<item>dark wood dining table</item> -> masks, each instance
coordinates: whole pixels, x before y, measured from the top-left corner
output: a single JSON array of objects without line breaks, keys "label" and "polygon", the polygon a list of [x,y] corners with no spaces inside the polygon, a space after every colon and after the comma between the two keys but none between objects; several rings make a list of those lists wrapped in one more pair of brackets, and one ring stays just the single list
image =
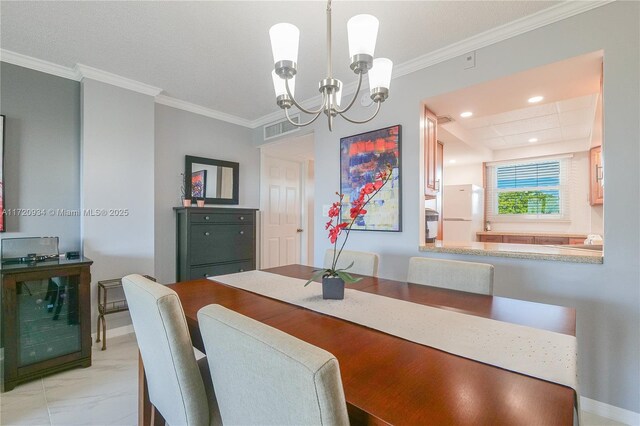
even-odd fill
[{"label": "dark wood dining table", "polygon": [[[571,388],[454,355],[350,322],[206,279],[168,285],[178,294],[184,309],[194,346],[204,352],[197,319],[198,309],[210,304],[219,304],[331,352],[338,360],[351,424],[438,425],[573,425],[574,392]],[[574,309],[501,297],[481,295],[371,277],[365,277],[357,283],[348,286],[352,289],[458,312],[575,336],[576,318]],[[265,270],[280,275],[308,279],[313,268],[301,265],[291,265]],[[143,370],[140,379],[140,423],[148,426],[150,409]]]}]

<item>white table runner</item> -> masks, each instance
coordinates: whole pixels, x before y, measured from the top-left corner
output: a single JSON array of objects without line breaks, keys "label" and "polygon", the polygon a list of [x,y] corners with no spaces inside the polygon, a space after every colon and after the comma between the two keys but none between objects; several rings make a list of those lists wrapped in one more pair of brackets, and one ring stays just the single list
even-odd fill
[{"label": "white table runner", "polygon": [[321,313],[359,324],[420,344],[515,372],[567,386],[577,391],[576,351],[577,347],[576,337],[568,335],[446,310],[356,290],[345,289],[345,300],[322,300],[321,284],[313,282],[304,288],[304,280],[261,271],[249,271],[241,273],[212,277],[211,280],[293,304]]}]

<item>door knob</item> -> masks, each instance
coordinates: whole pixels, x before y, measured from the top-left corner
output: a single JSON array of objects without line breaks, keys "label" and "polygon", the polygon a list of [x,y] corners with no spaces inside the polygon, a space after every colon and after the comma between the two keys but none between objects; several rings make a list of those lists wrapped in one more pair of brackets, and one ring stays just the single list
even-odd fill
[{"label": "door knob", "polygon": [[298,233],[304,232],[303,231],[303,229],[299,228],[295,231]]},{"label": "door knob", "polygon": [[209,233],[208,231],[204,233],[205,236],[209,236],[210,235],[210,231]]},{"label": "door knob", "polygon": [[240,231],[239,234],[242,235],[244,234],[244,231]]}]

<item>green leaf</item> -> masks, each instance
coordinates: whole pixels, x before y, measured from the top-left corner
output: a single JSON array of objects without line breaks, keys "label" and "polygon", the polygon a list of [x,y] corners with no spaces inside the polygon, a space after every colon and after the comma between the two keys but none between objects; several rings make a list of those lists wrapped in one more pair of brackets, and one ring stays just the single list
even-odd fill
[{"label": "green leaf", "polygon": [[354,283],[359,281],[363,278],[355,278],[348,273],[341,270],[342,271],[336,271],[336,274],[346,283]]},{"label": "green leaf", "polygon": [[345,271],[349,269],[354,265],[354,261],[352,261],[351,264],[350,263],[347,267],[340,269],[336,269],[336,272],[341,271]]},{"label": "green leaf", "polygon": [[316,279],[325,274],[331,272],[327,269],[320,269],[316,271],[309,280],[305,283],[305,287]]}]

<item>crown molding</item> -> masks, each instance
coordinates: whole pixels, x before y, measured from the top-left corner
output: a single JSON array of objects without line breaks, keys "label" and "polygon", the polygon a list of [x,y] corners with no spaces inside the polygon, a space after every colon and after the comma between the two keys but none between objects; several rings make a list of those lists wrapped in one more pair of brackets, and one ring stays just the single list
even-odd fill
[{"label": "crown molding", "polygon": [[134,80],[115,74],[106,71],[91,67],[79,63],[74,67],[81,80],[86,78],[109,84],[115,86],[147,95],[155,97],[161,93],[163,89],[156,87]]},{"label": "crown molding", "polygon": [[250,128],[255,128],[250,120],[205,107],[192,103],[164,95],[158,95],[155,99],[156,103],[183,110],[215,119]]},{"label": "crown molding", "polygon": [[394,69],[393,78],[397,78],[454,58],[542,27],[610,3],[615,0],[597,0],[595,1],[567,1],[527,16],[488,30],[442,48],[400,64]]},{"label": "crown molding", "polygon": [[[591,10],[616,0],[595,0],[593,1],[567,1],[497,27],[488,30],[400,64],[394,66],[392,80],[403,76],[499,42],[542,27]],[[251,122],[252,127],[258,127],[282,119],[284,115],[281,110],[256,119]],[[320,104],[322,97],[318,95],[301,103],[303,107],[310,108]],[[344,86],[343,98],[354,93],[357,85],[355,81]]]},{"label": "crown molding", "polygon": [[25,55],[5,49],[0,49],[0,61],[23,67],[68,79],[79,81],[81,78],[74,69],[50,62]]}]

